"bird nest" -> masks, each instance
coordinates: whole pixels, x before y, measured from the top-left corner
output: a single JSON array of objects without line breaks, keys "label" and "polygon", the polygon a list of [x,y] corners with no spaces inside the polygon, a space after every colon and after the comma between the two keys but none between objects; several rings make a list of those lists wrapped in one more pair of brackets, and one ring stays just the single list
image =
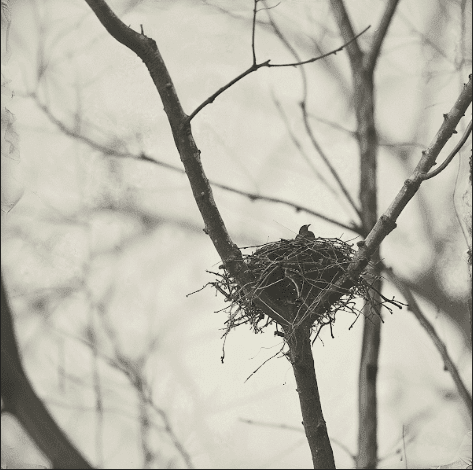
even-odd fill
[{"label": "bird nest", "polygon": [[[224,296],[229,305],[222,309],[228,313],[224,335],[237,326],[247,324],[257,333],[263,331],[267,326],[277,323],[275,335],[285,336],[277,326],[281,326],[288,332],[288,325],[295,327],[309,320],[311,327],[319,330],[322,326],[334,323],[336,311],[350,311],[358,316],[360,312],[356,299],[360,297],[369,303],[374,276],[364,273],[356,280],[348,279],[335,289],[334,284],[346,273],[349,264],[355,253],[351,245],[337,238],[310,238],[298,237],[292,240],[282,240],[258,246],[247,247],[242,250],[254,250],[242,257],[254,280],[243,289],[222,264],[218,273],[208,271],[216,276],[216,280],[210,283]],[[287,322],[275,322],[274,318],[268,318],[254,300],[263,292],[281,305],[288,314]],[[326,291],[331,291],[330,295],[326,296]],[[386,299],[390,303],[397,303]]]}]

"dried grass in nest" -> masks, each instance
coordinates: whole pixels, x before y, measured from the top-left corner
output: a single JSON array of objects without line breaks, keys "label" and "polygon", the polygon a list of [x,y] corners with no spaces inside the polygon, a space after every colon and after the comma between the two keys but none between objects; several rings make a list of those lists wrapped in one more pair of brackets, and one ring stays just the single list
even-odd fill
[{"label": "dried grass in nest", "polygon": [[359,297],[371,302],[370,291],[374,279],[365,273],[355,282],[349,279],[327,298],[324,304],[320,305],[321,296],[344,274],[355,252],[351,245],[339,239],[323,238],[310,239],[304,238],[297,238],[292,240],[282,240],[258,246],[244,248],[255,250],[242,257],[254,276],[254,282],[243,290],[222,265],[219,273],[212,273],[218,278],[211,284],[224,295],[229,305],[223,309],[228,313],[224,336],[232,329],[243,324],[249,324],[256,334],[273,323],[254,303],[255,296],[263,291],[273,299],[293,312],[292,322],[293,328],[313,315],[312,327],[318,330],[326,324],[332,324],[338,311],[350,311],[358,316],[360,312],[356,306],[355,300]]}]

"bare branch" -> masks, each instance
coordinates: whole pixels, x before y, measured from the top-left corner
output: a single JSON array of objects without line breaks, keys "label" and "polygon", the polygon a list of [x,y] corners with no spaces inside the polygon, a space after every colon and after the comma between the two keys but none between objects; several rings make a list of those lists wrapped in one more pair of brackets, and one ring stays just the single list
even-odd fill
[{"label": "bare branch", "polygon": [[[375,224],[378,216],[377,199],[377,164],[378,138],[374,115],[375,106],[373,73],[366,70],[364,66],[365,55],[356,41],[347,47],[353,80],[354,98],[354,107],[357,123],[357,129],[356,136],[358,144],[360,157],[360,181],[359,185],[360,209],[360,216],[364,233],[368,233]],[[379,293],[382,288],[382,278],[376,281],[374,304],[365,306],[363,312],[365,319],[363,326],[363,335],[359,374],[358,412],[359,416],[358,443],[358,451],[356,459],[356,466],[362,468],[374,468],[378,462],[377,447],[377,387],[376,374],[378,366],[381,331],[381,319],[379,307],[371,306],[379,304]],[[343,0],[332,0],[331,5],[342,37],[346,40],[353,28],[344,4]],[[377,277],[377,263],[379,259],[379,246],[375,246],[370,255],[374,277]]]},{"label": "bare branch", "polygon": [[[243,261],[241,252],[231,239],[214,199],[211,187],[201,163],[200,154],[193,137],[188,116],[184,113],[171,78],[155,41],[147,37],[140,35],[125,25],[111,10],[103,0],[86,0],[99,20],[114,38],[131,49],[143,60],[158,91],[170,124],[174,141],[184,167],[197,205],[205,224],[205,231],[211,239],[217,252],[230,273],[245,290],[252,283],[252,275]],[[283,306],[263,292],[255,300],[256,304],[271,318],[283,324],[288,324],[287,313]]]},{"label": "bare branch", "polygon": [[59,427],[33,389],[27,377],[21,362],[13,325],[12,313],[8,302],[2,275],[1,284],[1,395],[5,411],[12,413],[35,442],[38,447],[52,463],[54,468],[71,469],[75,468],[86,469],[92,468]]},{"label": "bare branch", "polygon": [[470,74],[469,82],[465,84],[459,96],[451,110],[446,116],[437,134],[426,151],[422,151],[422,157],[410,178],[406,180],[404,184],[389,207],[379,219],[364,241],[358,243],[359,249],[349,266],[346,274],[333,284],[333,290],[326,291],[319,302],[324,302],[332,292],[339,288],[348,278],[357,278],[367,264],[372,255],[390,232],[396,228],[397,219],[407,204],[415,195],[423,181],[422,177],[433,165],[439,153],[453,133],[457,125],[471,103],[472,91],[472,79]]},{"label": "bare branch", "polygon": [[273,94],[272,98],[277,110],[279,113],[284,124],[286,128],[290,138],[294,145],[309,167],[310,167],[314,174],[314,177],[318,179],[324,185],[328,188],[331,193],[335,198],[339,198],[339,195],[336,190],[333,186],[318,170],[311,158],[307,154],[298,138],[292,130],[290,124],[289,120],[281,104]]},{"label": "bare branch", "polygon": [[308,60],[291,63],[279,64],[271,64],[269,59],[266,61],[259,64],[254,63],[246,70],[218,90],[208,98],[190,114],[185,122],[185,124],[189,123],[205,106],[214,102],[217,97],[236,83],[243,78],[263,67],[294,67],[314,62],[329,56],[341,51],[350,44],[367,31],[371,27],[369,26],[362,31],[362,32],[351,38],[344,44],[338,48],[314,58]]},{"label": "bare branch", "polygon": [[349,192],[340,177],[323,150],[318,143],[314,135],[311,127],[308,121],[308,116],[304,101],[302,102],[301,107],[303,118],[303,120],[305,127],[313,146],[320,156],[334,178],[343,194],[360,219],[361,221],[361,212],[355,203]]},{"label": "bare branch", "polygon": [[348,225],[322,214],[307,207],[278,198],[267,196],[261,196],[255,193],[251,193],[243,191],[218,183],[211,183],[211,184],[224,190],[245,196],[252,200],[256,201],[258,200],[286,205],[293,208],[298,212],[304,212],[339,227],[356,233],[361,235],[361,227],[354,224],[352,225]]},{"label": "bare branch", "polygon": [[310,63],[317,61],[331,55],[335,55],[346,47],[353,43],[372,26],[368,26],[356,35],[353,36],[348,40],[340,47],[329,52],[308,60],[291,63],[277,64],[268,64],[267,67],[293,67]]},{"label": "bare branch", "polygon": [[[111,35],[137,53],[147,67],[163,103],[171,128],[175,143],[186,172],[197,205],[205,223],[205,231],[210,237],[227,271],[243,290],[254,299],[253,303],[272,319],[283,327],[291,330],[292,310],[290,306],[283,305],[263,290],[255,295],[254,277],[244,260],[241,252],[230,238],[220,213],[215,203],[210,185],[201,163],[200,154],[193,137],[189,118],[185,115],[168,71],[162,57],[154,40],[140,35],[126,27],[112,12],[103,0],[86,0]],[[310,329],[306,325],[294,329],[294,334],[290,335],[289,353],[299,392],[299,397],[305,430],[315,468],[336,468],[319,397],[310,342]]]},{"label": "bare branch", "polygon": [[390,25],[398,4],[400,0],[389,0],[379,26],[376,30],[369,52],[367,54],[366,59],[365,68],[370,74],[374,71],[385,36]]},{"label": "bare branch", "polygon": [[[35,100],[38,107],[43,111],[50,121],[58,127],[63,133],[84,143],[90,147],[108,156],[120,158],[128,158],[151,163],[181,174],[186,174],[185,170],[181,167],[173,165],[151,157],[142,152],[138,154],[134,154],[130,152],[117,150],[117,149],[103,145],[75,131],[67,126],[52,113],[48,106],[42,103],[34,93],[29,95]],[[272,197],[237,189],[230,186],[209,180],[210,185],[217,188],[243,196],[252,201],[261,201],[285,205],[292,208],[297,212],[304,212],[339,227],[361,235],[362,231],[360,227],[353,222],[349,225],[339,221],[307,207],[284,199]]]},{"label": "bare branch", "polygon": [[259,64],[253,64],[246,70],[225,85],[218,90],[197,107],[187,118],[187,122],[189,122],[205,107],[209,104],[213,103],[217,97],[236,83],[243,78],[262,67],[266,66],[270,62],[269,61]]},{"label": "bare branch", "polygon": [[451,375],[459,394],[467,409],[471,420],[472,414],[472,397],[462,380],[456,366],[448,353],[446,346],[438,335],[433,326],[423,313],[409,287],[397,276],[393,273],[392,269],[384,266],[384,271],[390,279],[398,288],[408,303],[410,309],[431,339],[441,356],[446,368]]},{"label": "bare branch", "polygon": [[445,160],[439,167],[432,171],[427,174],[421,176],[422,180],[427,180],[436,176],[446,168],[460,150],[465,143],[472,131],[472,121],[470,121],[464,134],[460,140]]},{"label": "bare branch", "polygon": [[[346,41],[351,40],[354,36],[353,28],[344,4],[342,0],[331,0],[331,5],[339,27],[342,38]],[[356,68],[361,68],[363,59],[363,53],[355,39],[348,44],[347,51],[353,69]]]},{"label": "bare branch", "polygon": [[254,0],[254,5],[252,23],[252,37],[251,44],[253,61],[252,64],[253,66],[257,64],[256,56],[255,43],[255,34],[256,24],[257,6],[258,0]]}]

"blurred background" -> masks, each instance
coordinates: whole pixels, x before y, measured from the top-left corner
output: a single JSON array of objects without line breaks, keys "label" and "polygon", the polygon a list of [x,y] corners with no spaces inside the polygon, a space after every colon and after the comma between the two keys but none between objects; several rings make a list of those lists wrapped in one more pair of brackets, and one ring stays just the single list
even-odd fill
[{"label": "blurred background", "polygon": [[[96,467],[112,468],[306,468],[312,465],[290,363],[279,353],[283,341],[270,331],[255,336],[245,325],[227,335],[223,364],[224,298],[211,287],[188,296],[210,282],[221,261],[207,236],[176,149],[162,104],[142,60],[109,36],[85,2],[77,0],[14,1],[7,64],[1,68],[9,83],[8,107],[15,116],[20,148],[1,183],[16,185],[15,196],[2,215],[2,264],[26,370],[34,386],[63,429]],[[239,81],[196,116],[191,125],[210,182],[234,188],[234,192],[214,185],[214,196],[232,239],[241,247],[294,237],[301,225],[310,223],[316,236],[358,241],[360,236],[350,229],[357,216],[339,190],[319,153],[324,152],[354,199],[358,199],[359,165],[351,75],[345,50],[300,68],[263,68]],[[380,141],[378,172],[380,213],[385,211],[431,141],[471,72],[471,1],[402,0],[399,5],[381,51],[375,75],[377,125]],[[411,312],[405,308],[384,313],[379,378],[379,451],[381,468],[423,468],[451,461],[471,423],[441,357]],[[422,309],[435,326],[471,391],[471,346],[469,337],[467,247],[455,210],[454,195],[460,159],[469,159],[471,141],[441,175],[426,182],[398,219],[398,226],[381,245],[382,260],[411,287]],[[188,114],[209,96],[251,65],[252,0],[225,0],[109,0],[110,7],[128,25],[156,40],[185,110]],[[332,339],[327,329],[314,344],[314,357],[324,413],[338,468],[353,468],[357,434],[357,384],[363,320],[343,312],[337,317]],[[286,63],[315,57],[344,45],[327,1],[287,0],[262,4],[256,26],[256,54],[259,62]],[[49,465],[12,418],[2,414],[2,461],[9,465]],[[346,2],[356,33],[372,26],[358,41],[362,48],[369,45],[385,6],[378,0]],[[308,123],[319,148],[315,148],[303,120],[300,102],[305,99]],[[384,283],[384,296],[404,300],[391,283]],[[314,211],[339,222],[330,224],[315,215]],[[439,163],[456,142],[454,138],[441,155]],[[286,201],[255,200],[254,195]],[[140,160],[143,154],[157,162]]]}]

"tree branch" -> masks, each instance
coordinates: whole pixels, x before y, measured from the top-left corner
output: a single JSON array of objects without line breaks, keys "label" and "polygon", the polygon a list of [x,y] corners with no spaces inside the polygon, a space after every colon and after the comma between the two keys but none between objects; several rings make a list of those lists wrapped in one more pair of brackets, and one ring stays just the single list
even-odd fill
[{"label": "tree branch", "polygon": [[325,421],[323,416],[320,397],[317,384],[310,340],[310,327],[303,326],[287,332],[286,336],[289,348],[289,358],[294,371],[301,408],[305,433],[311,450],[313,464],[315,469],[332,469],[336,468]]},{"label": "tree branch", "polygon": [[[255,304],[272,319],[290,331],[288,342],[295,338],[299,339],[288,347],[296,379],[300,387],[300,399],[306,433],[309,443],[315,468],[334,468],[333,454],[323,418],[310,345],[310,329],[305,325],[293,329],[291,325],[292,313],[291,308],[282,306],[262,291],[255,294],[256,287],[246,287],[253,284],[253,276],[244,262],[240,251],[230,238],[218,209],[213,198],[212,191],[201,163],[200,154],[192,135],[190,121],[205,104],[201,105],[189,117],[184,113],[171,79],[155,41],[137,33],[124,25],[112,12],[103,0],[86,0],[102,23],[113,37],[137,53],[147,67],[160,96],[171,127],[173,137],[192,189],[194,197],[205,224],[205,232],[208,233],[228,272],[253,299]],[[260,67],[270,66],[268,61],[261,64],[254,65],[238,77],[238,80]],[[209,98],[206,102],[212,102],[228,85]],[[286,64],[277,66],[292,66],[312,62],[321,57],[297,64]]]},{"label": "tree branch", "polygon": [[292,63],[276,64],[271,64],[269,60],[258,64],[254,63],[246,70],[218,90],[197,107],[187,118],[187,122],[189,122],[205,107],[209,104],[213,103],[217,97],[243,78],[263,67],[293,67],[310,63],[317,61],[341,51],[350,44],[354,42],[360,36],[366,32],[371,27],[369,26],[355,36],[352,37],[344,44],[338,48],[319,56],[304,61],[300,61]]},{"label": "tree branch", "polygon": [[[354,37],[354,33],[353,28],[344,4],[342,0],[331,0],[332,10],[336,19],[342,38],[346,41]],[[358,42],[354,40],[347,46],[347,52],[353,69],[362,67],[363,59],[363,53],[359,46]]]},{"label": "tree branch", "polygon": [[361,212],[355,203],[348,190],[345,186],[343,182],[327,156],[325,154],[323,150],[318,143],[315,137],[308,121],[308,116],[306,108],[304,102],[301,102],[301,107],[303,118],[304,125],[307,133],[311,141],[313,146],[320,156],[332,175],[339,187],[345,197],[350,205],[361,220],[362,216]]},{"label": "tree branch", "polygon": [[[377,463],[377,379],[378,363],[381,334],[380,293],[382,289],[382,280],[378,275],[379,247],[376,247],[370,257],[373,262],[369,269],[376,279],[373,302],[365,306],[363,310],[364,318],[362,347],[359,374],[359,418],[357,468],[374,468]],[[347,48],[349,55],[353,82],[354,96],[354,106],[357,123],[357,130],[356,134],[360,156],[360,178],[359,191],[362,227],[365,234],[369,232],[375,224],[378,216],[377,199],[377,161],[378,139],[374,116],[375,105],[373,73],[364,66],[365,55],[356,42]],[[346,38],[349,32],[353,30],[351,22],[342,0],[332,0],[332,7],[342,38]]]},{"label": "tree branch", "polygon": [[[82,142],[105,155],[120,158],[129,158],[154,164],[175,172],[182,174],[186,174],[185,169],[154,158],[142,152],[137,155],[127,151],[121,151],[116,149],[99,143],[79,133],[65,124],[53,114],[49,107],[40,101],[35,93],[31,93],[29,96],[33,98],[38,106],[55,126],[66,135]],[[346,224],[302,205],[283,199],[263,195],[238,189],[224,184],[209,180],[210,185],[228,192],[241,195],[252,201],[259,201],[270,202],[285,205],[292,208],[297,212],[304,212],[341,228],[362,235],[361,227],[354,223]]]},{"label": "tree branch", "polygon": [[[111,10],[103,0],[86,0],[99,20],[114,38],[134,51],[144,62],[159,94],[169,121],[174,141],[190,183],[194,198],[205,224],[205,231],[209,236],[225,266],[229,272],[245,290],[252,282],[253,278],[244,262],[240,251],[230,238],[220,213],[215,203],[211,187],[201,163],[200,152],[195,143],[192,133],[189,118],[183,110],[165,63],[154,40],[137,33],[123,23]],[[288,314],[282,306],[263,292],[254,296],[251,291],[247,294],[255,298],[255,303],[272,319],[283,325],[290,323]]]},{"label": "tree branch", "polygon": [[380,24],[376,30],[370,49],[366,56],[365,61],[365,70],[370,74],[374,72],[381,48],[388,29],[390,25],[396,9],[398,4],[400,0],[389,0],[386,9],[382,18]]},{"label": "tree branch", "polygon": [[408,203],[415,195],[423,181],[422,176],[433,166],[438,155],[448,140],[454,132],[456,127],[470,105],[472,97],[472,80],[471,75],[469,81],[464,86],[459,96],[428,148],[422,152],[422,156],[411,177],[407,179],[389,207],[379,219],[364,241],[358,242],[359,248],[348,268],[346,274],[333,284],[332,289],[326,291],[319,301],[323,302],[349,278],[356,279],[367,265],[371,257],[381,243],[396,227],[396,221]]},{"label": "tree branch", "polygon": [[39,448],[51,462],[54,468],[73,469],[88,469],[92,467],[83,457],[59,427],[33,389],[22,366],[14,329],[12,314],[8,301],[2,275],[1,282],[1,394],[5,410],[15,416],[23,427]]},{"label": "tree branch", "polygon": [[454,383],[460,396],[463,401],[471,419],[472,417],[472,397],[462,380],[455,364],[448,353],[446,346],[438,335],[433,326],[423,313],[409,287],[396,276],[391,268],[384,267],[384,271],[392,282],[396,285],[408,303],[408,309],[412,312],[431,339],[441,356],[446,368],[452,377]]},{"label": "tree branch", "polygon": [[448,166],[455,156],[460,150],[465,143],[469,136],[472,131],[472,122],[471,119],[462,137],[451,152],[440,166],[434,170],[433,170],[427,174],[422,175],[421,177],[423,180],[427,180],[436,176],[441,172]]}]

